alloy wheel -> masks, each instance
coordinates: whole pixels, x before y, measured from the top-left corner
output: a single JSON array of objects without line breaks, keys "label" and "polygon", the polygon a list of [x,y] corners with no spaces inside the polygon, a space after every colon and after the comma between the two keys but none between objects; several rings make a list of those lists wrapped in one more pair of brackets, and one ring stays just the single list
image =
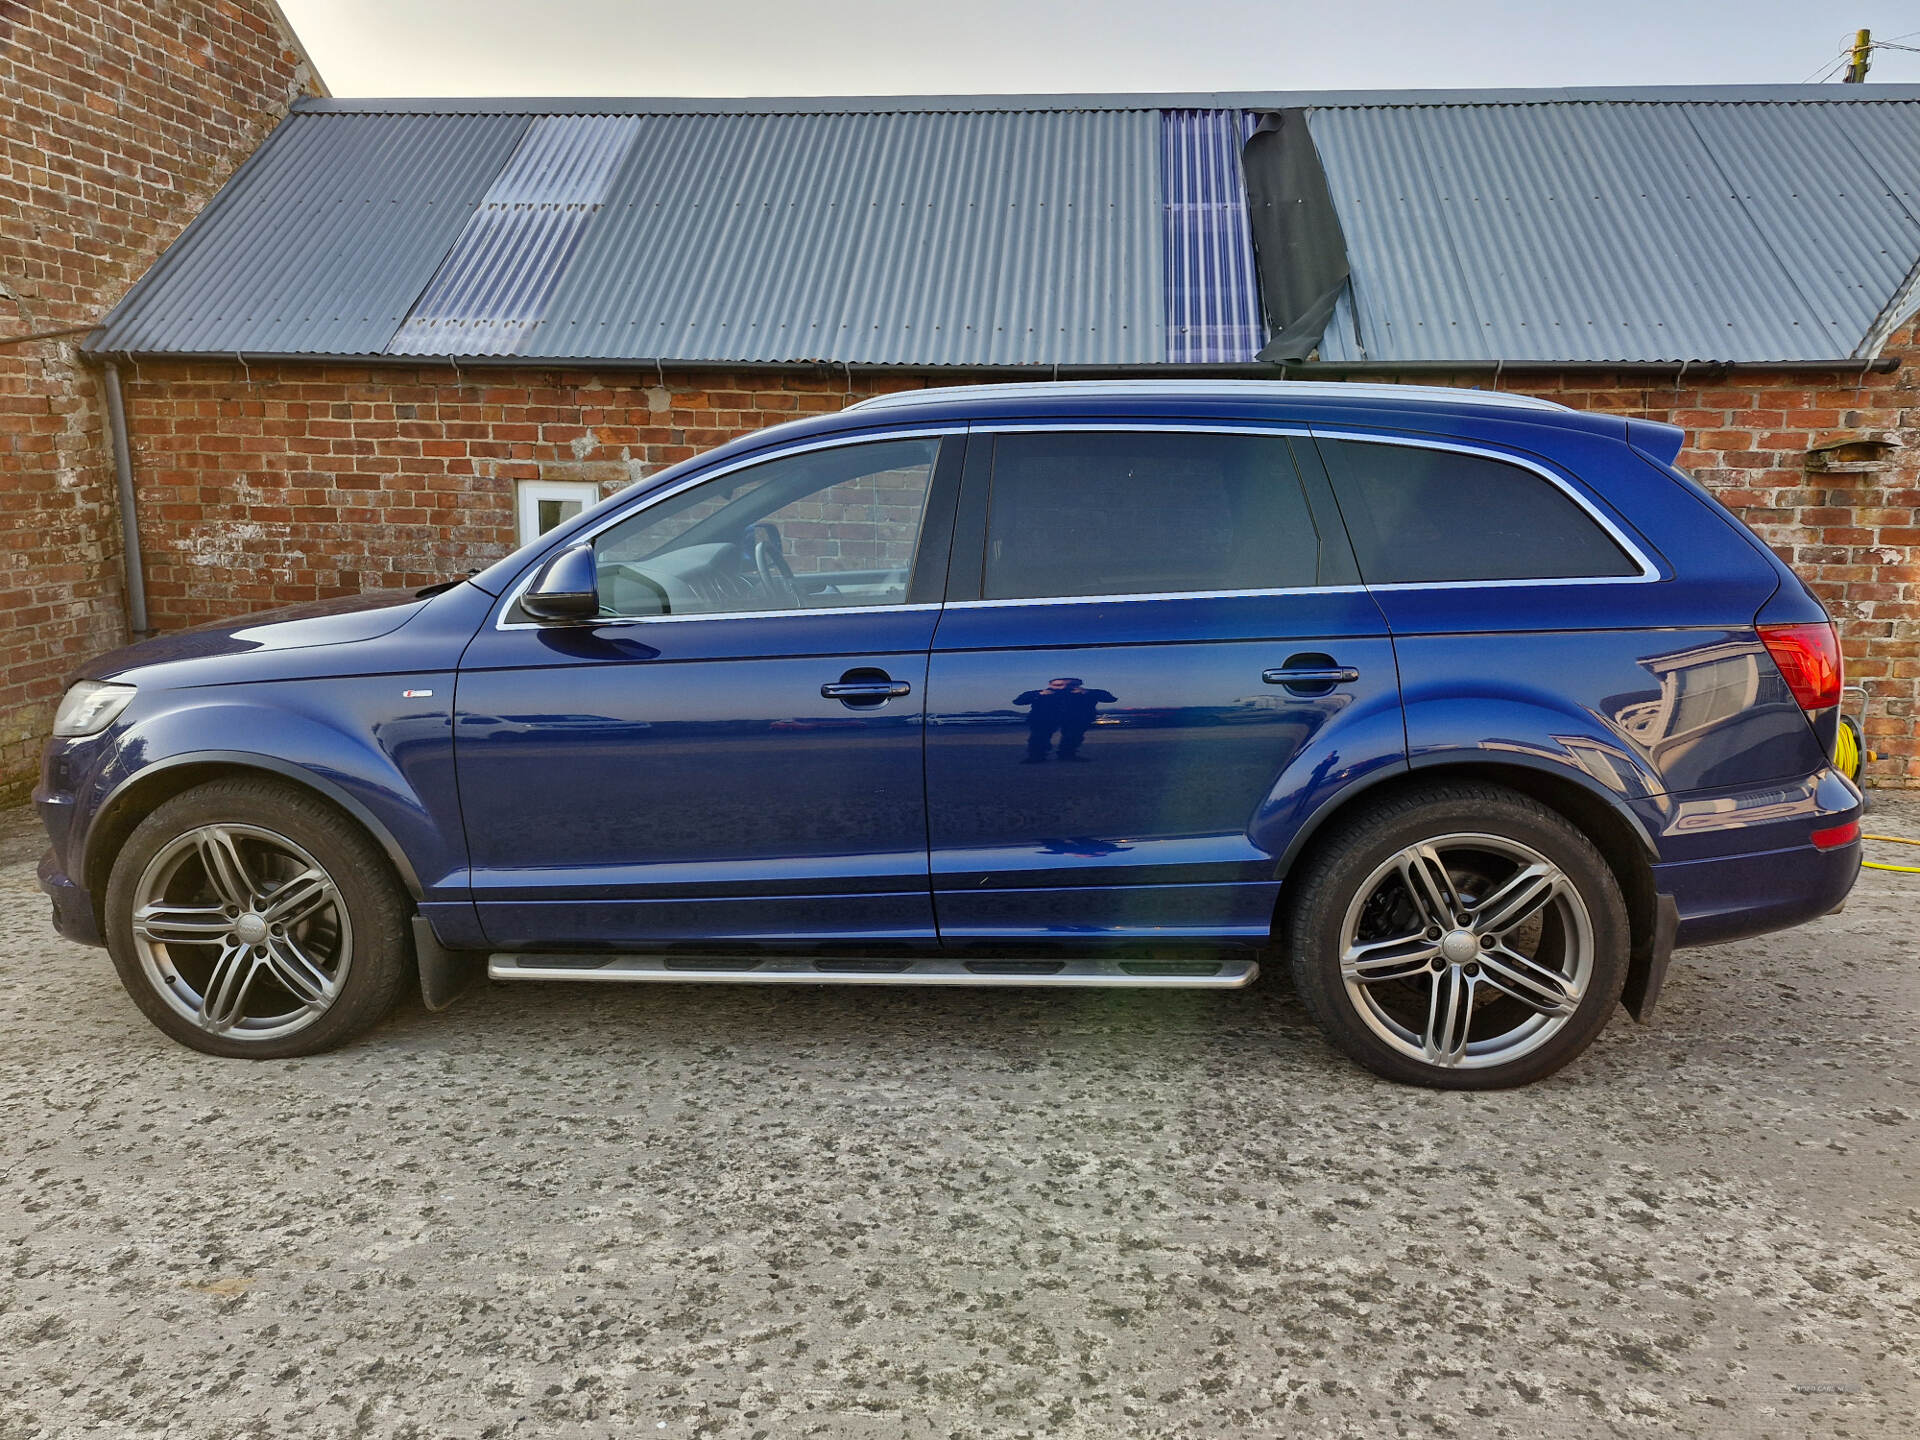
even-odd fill
[{"label": "alloy wheel", "polygon": [[141,968],[167,1005],[209,1034],[240,1041],[267,1041],[302,1030],[319,1020],[342,991],[352,959],[352,932],[346,905],[333,878],[301,845],[266,828],[245,824],[209,824],[186,831],[161,848],[141,873],[133,896],[132,937]]},{"label": "alloy wheel", "polygon": [[1431,1066],[1467,1069],[1505,1065],[1540,1048],[1570,1022],[1588,989],[1595,963],[1594,925],[1586,901],[1567,874],[1539,851],[1514,840],[1485,834],[1452,833],[1405,847],[1381,863],[1357,889],[1344,917],[1340,943],[1340,973],[1356,1013],[1372,1032],[1400,1053]]}]

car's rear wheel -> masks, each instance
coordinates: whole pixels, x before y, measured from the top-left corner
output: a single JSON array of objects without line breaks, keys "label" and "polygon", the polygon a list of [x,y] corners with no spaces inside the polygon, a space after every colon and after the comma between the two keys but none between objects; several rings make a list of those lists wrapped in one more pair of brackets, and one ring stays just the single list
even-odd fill
[{"label": "car's rear wheel", "polygon": [[109,949],[130,996],[157,1026],[185,1045],[217,1055],[280,1058],[330,1049],[367,1030],[390,1010],[412,972],[405,901],[382,852],[355,823],[312,795],[275,781],[240,778],[198,786],[163,803],[134,830],[111,869],[106,902]]},{"label": "car's rear wheel", "polygon": [[1603,1028],[1619,998],[1626,974],[1630,930],[1618,882],[1595,846],[1563,817],[1526,797],[1493,785],[1449,785],[1403,795],[1363,812],[1319,847],[1300,875],[1287,935],[1298,992],[1331,1038],[1353,1059],[1388,1078],[1446,1088],[1487,1089],[1523,1084],[1550,1075],[1578,1055]]}]

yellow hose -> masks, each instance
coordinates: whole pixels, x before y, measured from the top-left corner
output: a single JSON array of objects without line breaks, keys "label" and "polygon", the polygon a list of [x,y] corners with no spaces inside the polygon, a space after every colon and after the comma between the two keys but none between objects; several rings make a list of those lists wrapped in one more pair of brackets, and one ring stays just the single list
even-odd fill
[{"label": "yellow hose", "polygon": [[1838,725],[1833,758],[1835,767],[1850,780],[1857,780],[1860,774],[1862,758],[1860,742],[1851,724],[1844,720]]},{"label": "yellow hose", "polygon": [[[1871,862],[1863,862],[1863,868],[1868,868],[1899,873],[1920,874],[1920,866],[1902,866]],[[1865,834],[1862,839],[1914,846],[1920,846],[1920,840],[1881,835]]]}]

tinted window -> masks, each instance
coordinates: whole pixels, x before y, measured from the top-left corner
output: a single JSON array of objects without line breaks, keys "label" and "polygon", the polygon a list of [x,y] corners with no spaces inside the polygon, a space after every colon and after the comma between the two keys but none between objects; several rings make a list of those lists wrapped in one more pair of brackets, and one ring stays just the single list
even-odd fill
[{"label": "tinted window", "polygon": [[1073,432],[1002,435],[995,446],[983,581],[984,598],[1005,599],[1299,587],[1315,585],[1319,541],[1285,442],[1276,437],[1189,433]]},{"label": "tinted window", "polygon": [[604,532],[594,543],[602,612],[615,615],[718,614],[784,609],[904,603],[940,445],[936,439],[838,446],[803,452],[730,472],[649,507]]},{"label": "tinted window", "polygon": [[1636,565],[1589,514],[1545,477],[1514,464],[1453,451],[1386,444],[1324,440],[1320,442],[1365,581],[1374,584],[1628,576],[1639,573]]}]

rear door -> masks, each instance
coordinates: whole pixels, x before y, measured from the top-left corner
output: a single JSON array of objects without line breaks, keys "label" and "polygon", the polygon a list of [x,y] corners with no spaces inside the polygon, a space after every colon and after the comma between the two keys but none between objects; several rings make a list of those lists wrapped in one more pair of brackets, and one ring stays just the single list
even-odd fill
[{"label": "rear door", "polygon": [[1277,858],[1312,798],[1380,767],[1405,763],[1394,656],[1380,612],[1361,585],[1329,496],[1310,497],[1285,435],[1236,429],[1032,427],[972,432],[945,608],[932,647],[928,681],[927,796],[934,902],[942,941],[952,946],[1185,939],[1205,943],[1253,944],[1267,939],[1278,891]]}]

